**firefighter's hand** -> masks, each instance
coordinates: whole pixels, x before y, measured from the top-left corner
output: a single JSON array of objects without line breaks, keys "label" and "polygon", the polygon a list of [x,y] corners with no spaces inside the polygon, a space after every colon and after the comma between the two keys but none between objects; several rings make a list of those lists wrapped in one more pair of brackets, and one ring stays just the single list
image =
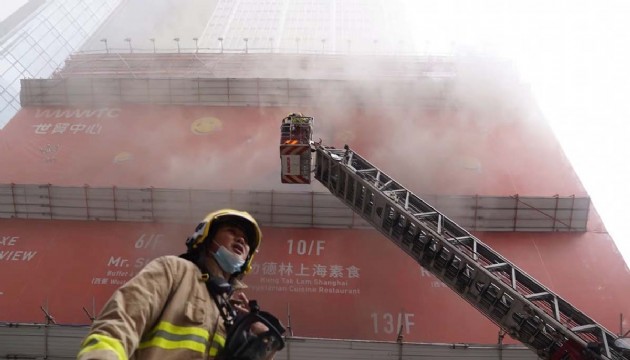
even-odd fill
[{"label": "firefighter's hand", "polygon": [[235,291],[230,298],[230,302],[233,306],[239,315],[246,314],[250,312],[249,305],[249,301],[246,296],[242,291]]},{"label": "firefighter's hand", "polygon": [[[242,291],[237,291],[231,296],[230,301],[236,310],[239,315],[243,315],[250,312],[249,301],[246,296]],[[260,322],[256,322],[251,325],[250,331],[255,334],[258,335],[268,331],[269,329],[267,326]]]}]

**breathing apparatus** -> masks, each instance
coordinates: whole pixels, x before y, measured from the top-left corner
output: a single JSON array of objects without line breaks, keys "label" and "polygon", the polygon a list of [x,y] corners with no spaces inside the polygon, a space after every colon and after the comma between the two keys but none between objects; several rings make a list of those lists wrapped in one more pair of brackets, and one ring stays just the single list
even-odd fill
[{"label": "breathing apparatus", "polygon": [[[199,224],[192,235],[186,241],[187,253],[180,256],[196,263],[204,275],[204,279],[209,293],[215,302],[223,319],[227,334],[225,345],[218,355],[216,359],[229,360],[261,360],[266,359],[273,353],[280,350],[284,347],[284,341],[282,335],[285,331],[279,320],[271,314],[261,310],[254,299],[249,302],[250,313],[238,314],[230,299],[233,293],[233,289],[230,282],[221,277],[210,277],[205,265],[197,260],[201,250],[208,246],[204,241],[211,241],[221,224],[229,224],[238,226],[244,233],[250,249],[245,261],[238,259],[228,250],[221,246],[212,256],[224,271],[231,274],[231,279],[239,275],[248,273],[251,269],[252,260],[260,245],[262,236],[259,226],[253,217],[247,212],[230,209],[223,209],[208,214]],[[255,334],[252,330],[252,326],[256,323],[264,324],[268,330],[260,334]]]},{"label": "breathing apparatus", "polygon": [[[231,286],[225,279],[218,277],[213,277],[206,282],[209,291],[219,309],[227,331],[225,346],[216,358],[223,360],[263,360],[268,358],[271,354],[284,348],[284,342],[282,335],[285,331],[279,320],[271,314],[261,310],[255,300],[250,300],[248,305],[251,312],[244,314],[237,314],[230,300],[233,290]],[[264,324],[268,330],[260,334],[255,334],[252,330],[252,326],[256,323]]]}]

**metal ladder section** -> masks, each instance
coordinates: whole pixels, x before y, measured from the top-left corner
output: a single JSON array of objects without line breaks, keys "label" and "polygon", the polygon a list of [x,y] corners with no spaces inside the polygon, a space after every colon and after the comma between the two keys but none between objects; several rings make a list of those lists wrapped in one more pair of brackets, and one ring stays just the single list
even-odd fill
[{"label": "metal ladder section", "polygon": [[421,265],[511,336],[526,345],[544,359],[561,359],[566,347],[577,347],[584,359],[628,359],[614,343],[618,337],[551,291],[454,222],[408,190],[349,148],[337,149],[316,145],[316,155],[315,178],[333,194],[397,245]]}]

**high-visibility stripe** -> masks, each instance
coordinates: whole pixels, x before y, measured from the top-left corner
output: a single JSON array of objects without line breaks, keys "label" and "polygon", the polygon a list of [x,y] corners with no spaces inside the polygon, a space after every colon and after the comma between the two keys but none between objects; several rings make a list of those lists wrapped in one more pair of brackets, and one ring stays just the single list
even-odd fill
[{"label": "high-visibility stripe", "polygon": [[218,334],[215,333],[213,337],[213,342],[218,344],[221,348],[225,346],[226,339],[222,336]]},{"label": "high-visibility stripe", "polygon": [[207,341],[209,338],[209,333],[206,329],[197,327],[192,327],[178,326],[168,322],[162,321],[153,328],[149,334],[150,337],[153,332],[162,331],[177,335],[191,335],[200,337]]},{"label": "high-visibility stripe", "polygon": [[209,355],[212,356],[216,356],[221,349],[225,347],[225,338],[220,335],[215,333],[213,337],[213,340],[212,345],[209,351]]},{"label": "high-visibility stripe", "polygon": [[[194,327],[187,327],[177,326],[167,322],[160,322],[148,335],[145,339],[139,346],[140,350],[151,347],[157,347],[170,350],[179,349],[185,349],[197,352],[204,353],[206,350],[210,336],[208,331],[202,328]],[[212,345],[209,350],[210,355],[214,356],[225,346],[225,338],[215,333],[212,338]]]},{"label": "high-visibility stripe", "polygon": [[213,357],[217,356],[218,353],[220,349],[217,347],[214,346],[210,348],[209,352],[209,356],[213,356]]},{"label": "high-visibility stripe", "polygon": [[[139,344],[138,349],[144,349],[152,347],[156,347],[168,350],[174,350],[183,349],[198,352],[203,354],[207,349],[210,336],[208,331],[202,328],[177,326],[167,322],[160,322],[157,326],[152,329],[144,340]],[[105,335],[96,334],[92,334],[83,342],[81,350],[77,356],[96,350],[108,350],[114,352],[117,356],[119,360],[128,360],[124,349],[120,341]],[[225,337],[215,333],[212,337],[212,344],[208,350],[209,356],[216,356],[225,345]]]},{"label": "high-visibility stripe", "polygon": [[138,345],[140,349],[151,347],[159,347],[165,349],[186,349],[198,352],[204,353],[206,348],[209,337],[209,332],[203,328],[193,327],[184,327],[175,325],[171,323],[162,321],[151,330],[145,338],[143,342]]},{"label": "high-visibility stripe", "polygon": [[99,334],[92,334],[87,337],[82,344],[78,357],[89,352],[99,350],[107,350],[111,351],[115,353],[119,360],[126,360],[128,359],[122,343],[118,340],[108,336]]},{"label": "high-visibility stripe", "polygon": [[204,353],[206,348],[206,343],[200,343],[194,340],[180,340],[174,341],[163,338],[156,335],[155,337],[147,341],[143,342],[139,345],[139,349],[143,349],[151,347],[158,347],[164,349],[170,350],[181,349],[185,349],[201,353]]}]

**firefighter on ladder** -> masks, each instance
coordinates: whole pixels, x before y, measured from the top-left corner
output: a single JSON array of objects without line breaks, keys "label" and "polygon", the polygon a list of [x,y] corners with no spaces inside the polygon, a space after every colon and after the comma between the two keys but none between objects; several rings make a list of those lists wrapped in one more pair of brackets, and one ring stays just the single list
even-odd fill
[{"label": "firefighter on ladder", "polygon": [[133,278],[115,291],[93,323],[87,336],[82,343],[78,356],[78,360],[97,359],[253,359],[269,359],[285,345],[281,335],[285,329],[274,316],[259,309],[255,301],[249,301],[243,292],[245,285],[239,280],[250,270],[253,257],[260,245],[262,234],[257,222],[249,213],[230,209],[224,209],[208,214],[186,241],[187,252],[179,256],[164,256],[151,261]]},{"label": "firefighter on ladder", "polygon": [[[303,113],[290,113],[283,119],[281,129],[282,138],[281,141],[284,144],[290,144],[294,145],[300,142],[305,143],[304,139],[304,132],[302,128],[299,124],[295,124],[293,119],[297,117],[303,117]],[[308,140],[305,141],[308,143]]]}]

